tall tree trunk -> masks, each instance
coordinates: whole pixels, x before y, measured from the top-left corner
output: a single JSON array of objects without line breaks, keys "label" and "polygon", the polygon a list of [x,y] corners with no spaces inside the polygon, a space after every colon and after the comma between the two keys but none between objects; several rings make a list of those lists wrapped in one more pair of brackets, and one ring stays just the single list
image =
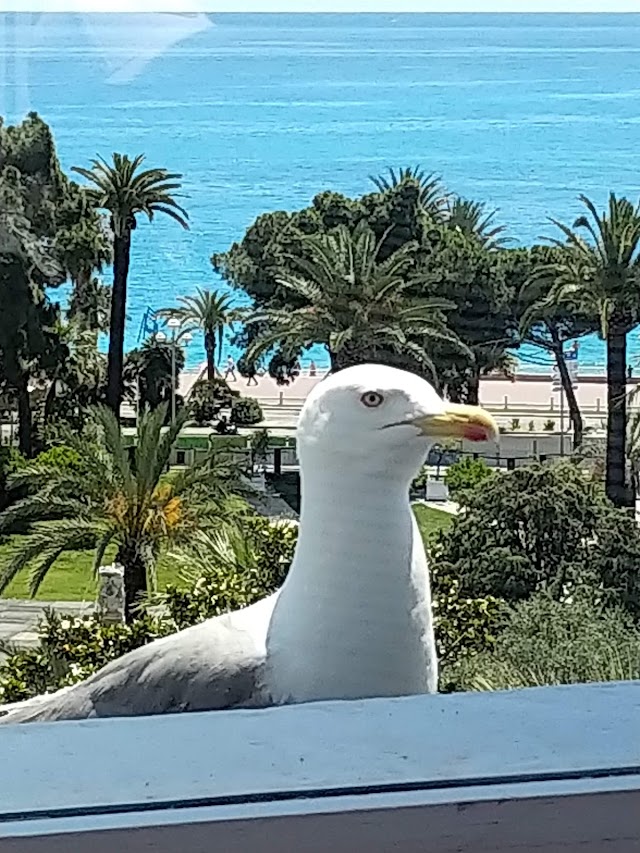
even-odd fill
[{"label": "tall tree trunk", "polygon": [[31,403],[29,395],[28,384],[28,377],[24,376],[17,387],[18,419],[18,427],[19,449],[22,454],[27,458],[31,457],[33,452],[32,417]]},{"label": "tall tree trunk", "polygon": [[626,327],[622,319],[615,312],[610,320],[607,342],[607,403],[608,407],[606,455],[606,494],[617,507],[634,507],[635,498],[627,482],[626,473],[626,446],[627,412],[626,387],[627,378],[626,357]]},{"label": "tall tree trunk", "polygon": [[215,378],[215,352],[216,346],[215,339],[215,335],[208,331],[205,335],[205,346],[207,361],[207,378],[208,382],[213,382]]},{"label": "tall tree trunk", "polygon": [[123,236],[116,236],[114,240],[114,279],[111,302],[109,350],[108,351],[107,403],[119,420],[123,394],[123,384],[122,379],[124,351],[124,340],[126,316],[127,284],[130,260],[131,238],[131,231],[128,227]]},{"label": "tall tree trunk", "polygon": [[467,383],[466,403],[470,405],[479,405],[480,368],[472,367],[470,375]]},{"label": "tall tree trunk", "polygon": [[546,323],[553,343],[553,351],[568,409],[569,415],[573,430],[573,449],[580,447],[583,441],[584,427],[582,416],[564,355],[563,346],[556,327],[551,323]]},{"label": "tall tree trunk", "polygon": [[133,621],[136,614],[136,609],[145,598],[148,592],[147,571],[147,560],[139,547],[132,543],[127,543],[119,547],[116,557],[116,562],[124,567],[125,604],[125,619],[128,625]]}]

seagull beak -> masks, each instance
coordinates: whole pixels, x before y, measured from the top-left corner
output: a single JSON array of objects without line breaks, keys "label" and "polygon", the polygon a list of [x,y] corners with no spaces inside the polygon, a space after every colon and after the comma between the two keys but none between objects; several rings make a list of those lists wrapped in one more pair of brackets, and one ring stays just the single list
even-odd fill
[{"label": "seagull beak", "polygon": [[499,432],[497,424],[492,416],[482,407],[447,403],[444,413],[419,417],[414,422],[426,436],[437,438],[460,438],[472,441],[493,441],[497,440]]}]

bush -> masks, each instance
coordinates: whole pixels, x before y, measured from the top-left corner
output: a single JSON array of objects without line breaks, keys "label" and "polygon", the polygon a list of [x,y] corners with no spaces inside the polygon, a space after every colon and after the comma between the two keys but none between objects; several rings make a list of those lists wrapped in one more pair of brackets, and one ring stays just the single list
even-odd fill
[{"label": "bush", "polygon": [[411,492],[422,492],[425,490],[427,483],[429,479],[429,470],[427,466],[424,466],[420,471],[416,478],[412,481],[411,488]]},{"label": "bush", "polygon": [[250,426],[261,422],[264,418],[263,412],[257,400],[250,397],[241,397],[233,401],[231,412],[231,422],[237,426]]},{"label": "bush", "polygon": [[38,454],[34,461],[35,464],[46,466],[51,466],[62,469],[72,468],[78,470],[81,466],[81,460],[80,456],[76,450],[70,447],[63,445],[56,445]]},{"label": "bush", "polygon": [[533,686],[640,679],[640,632],[629,616],[620,610],[603,608],[586,598],[561,603],[541,594],[530,600],[519,604],[512,610],[506,627],[496,638],[493,650],[462,662],[449,676],[456,681],[459,689],[509,689]]},{"label": "bush", "polygon": [[603,516],[605,501],[601,488],[585,477],[581,468],[572,462],[551,466],[533,465],[488,477],[473,489],[465,492],[465,512],[455,518],[449,529],[441,534],[434,553],[435,561],[444,564],[447,572],[460,579],[464,594],[474,597],[488,594],[514,602],[530,597],[534,593],[545,588],[554,598],[561,598],[569,584],[593,580],[588,571],[592,557],[592,544]]},{"label": "bush", "polygon": [[190,408],[193,419],[200,425],[209,423],[216,419],[221,410],[231,408],[233,401],[239,397],[239,392],[231,389],[225,380],[220,378],[216,378],[210,382],[206,380],[201,380],[195,384],[190,397]]},{"label": "bush", "polygon": [[276,591],[284,581],[293,557],[298,532],[297,525],[286,521],[272,522],[265,518],[255,517],[248,522],[243,531],[236,531],[226,535],[203,533],[194,539],[187,551],[174,555],[177,565],[183,569],[181,586],[169,585],[160,598],[177,628],[184,628],[214,616],[247,606]]},{"label": "bush", "polygon": [[129,625],[103,625],[94,617],[62,617],[53,611],[47,611],[38,628],[40,643],[36,649],[13,650],[7,646],[4,650],[10,653],[5,663],[0,666],[0,704],[19,701],[73,684],[84,679],[110,661],[175,630],[175,626],[170,622],[145,615]]},{"label": "bush", "polygon": [[483,459],[477,459],[467,456],[449,466],[445,474],[444,481],[447,486],[452,500],[461,501],[467,491],[471,490],[495,474]]},{"label": "bush", "polygon": [[[441,670],[461,660],[492,648],[497,635],[505,623],[509,609],[504,601],[493,596],[477,597],[467,597],[461,593],[460,581],[440,566],[436,565],[432,567],[431,575],[434,621],[439,663]],[[441,689],[446,689],[446,684],[441,681]]]}]

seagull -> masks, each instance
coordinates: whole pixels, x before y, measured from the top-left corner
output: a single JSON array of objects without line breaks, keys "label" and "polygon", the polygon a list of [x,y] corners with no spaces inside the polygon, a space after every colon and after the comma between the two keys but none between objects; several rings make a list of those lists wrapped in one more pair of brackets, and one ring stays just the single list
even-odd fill
[{"label": "seagull", "polygon": [[301,508],[297,548],[285,582],[277,592],[248,607],[216,617],[135,650],[111,662],[84,681],[51,694],[0,708],[0,724],[25,722],[262,707],[327,700],[345,700],[435,693],[437,689],[437,666],[428,565],[422,540],[409,501],[409,487],[435,442],[451,438],[485,441],[496,440],[498,431],[494,419],[480,407],[447,404],[424,378],[389,366],[369,364],[347,368],[326,377],[307,395],[296,430],[301,473]]}]

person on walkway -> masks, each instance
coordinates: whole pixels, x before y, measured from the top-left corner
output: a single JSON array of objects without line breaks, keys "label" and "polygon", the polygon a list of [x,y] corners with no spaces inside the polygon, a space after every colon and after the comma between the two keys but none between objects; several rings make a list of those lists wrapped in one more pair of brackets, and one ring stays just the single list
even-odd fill
[{"label": "person on walkway", "polygon": [[258,386],[258,381],[257,376],[256,369],[254,365],[252,365],[247,367],[247,386],[254,385]]},{"label": "person on walkway", "polygon": [[230,355],[227,360],[224,378],[227,380],[231,377],[233,378],[233,381],[237,381],[235,370],[235,361]]},{"label": "person on walkway", "polygon": [[309,372],[310,377],[315,377],[317,373],[317,368],[314,360],[310,361]]}]

